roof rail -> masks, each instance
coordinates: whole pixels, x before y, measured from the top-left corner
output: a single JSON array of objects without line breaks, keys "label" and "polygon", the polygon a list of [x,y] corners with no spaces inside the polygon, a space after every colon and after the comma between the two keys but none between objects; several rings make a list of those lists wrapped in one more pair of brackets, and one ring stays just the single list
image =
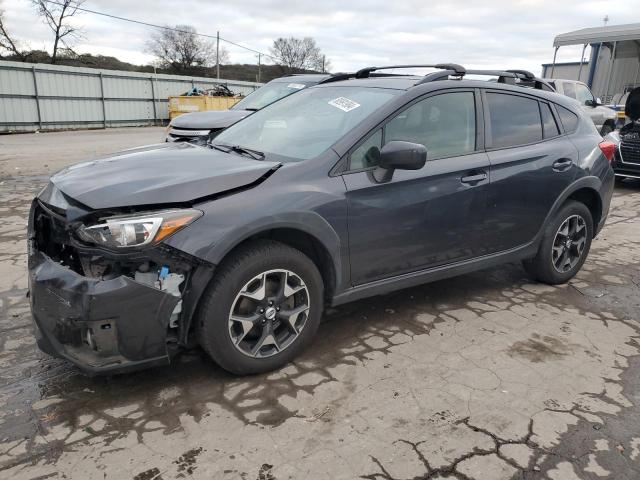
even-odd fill
[{"label": "roof rail", "polygon": [[458,77],[462,78],[466,75],[482,75],[498,77],[497,82],[500,83],[521,86],[550,91],[556,90],[545,80],[536,77],[531,71],[514,69],[508,70],[468,70],[464,67],[458,64],[450,63],[440,63],[438,64],[422,64],[400,65],[373,67],[368,67],[361,69],[354,73],[336,73],[319,83],[327,83],[354,78],[356,79],[367,78],[374,76],[391,76],[394,74],[379,74],[373,73],[382,70],[416,68],[433,68],[439,70],[424,76],[416,85],[449,79],[449,77]]},{"label": "roof rail", "polygon": [[357,76],[359,72],[341,72],[333,74],[330,74],[330,76],[320,81],[319,84],[323,84],[357,78],[382,77],[387,77],[396,76],[394,77],[403,76],[410,76],[406,74],[396,74],[388,73],[390,74],[380,73],[376,73],[372,71],[365,77],[359,77]]},{"label": "roof rail", "polygon": [[445,70],[449,70],[453,72],[451,75],[456,75],[460,76],[464,75],[466,71],[465,68],[460,65],[454,64],[415,64],[413,65],[398,65],[374,67],[370,67],[364,68],[356,72],[355,78],[368,78],[373,71],[383,70],[407,68],[433,68]]},{"label": "roof rail", "polygon": [[350,79],[355,77],[355,73],[347,73],[339,72],[341,73],[330,74],[330,76],[320,81],[319,84],[329,83],[332,82]]},{"label": "roof rail", "polygon": [[527,79],[531,80],[535,79],[535,75],[529,71],[525,70],[522,70],[513,69],[509,70],[506,70],[507,72],[519,74],[524,75]]},{"label": "roof rail", "polygon": [[467,70],[466,74],[474,75],[497,76],[497,83],[508,84],[533,88],[541,90],[552,91],[556,90],[545,80],[538,78],[531,72],[524,70]]}]

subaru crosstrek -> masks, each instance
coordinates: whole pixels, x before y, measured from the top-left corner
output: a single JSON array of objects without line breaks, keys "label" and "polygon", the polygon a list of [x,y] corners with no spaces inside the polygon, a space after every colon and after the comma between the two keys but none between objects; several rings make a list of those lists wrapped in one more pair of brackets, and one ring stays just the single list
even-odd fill
[{"label": "subaru crosstrek", "polygon": [[556,284],[570,280],[584,264],[592,241],[607,217],[615,178],[610,163],[616,146],[603,142],[592,121],[573,100],[552,92],[546,83],[525,72],[503,71],[496,83],[465,78],[466,73],[496,75],[495,71],[467,71],[459,65],[445,64],[426,76],[373,76],[374,67],[361,70],[348,79],[305,89],[249,116],[223,132],[207,147],[173,143],[130,151],[109,158],[72,166],[55,175],[31,205],[28,239],[31,307],[41,350],[73,362],[88,373],[118,372],[167,363],[178,350],[199,343],[220,366],[239,375],[279,368],[299,354],[315,336],[325,305],[334,305],[518,260],[539,281]]}]

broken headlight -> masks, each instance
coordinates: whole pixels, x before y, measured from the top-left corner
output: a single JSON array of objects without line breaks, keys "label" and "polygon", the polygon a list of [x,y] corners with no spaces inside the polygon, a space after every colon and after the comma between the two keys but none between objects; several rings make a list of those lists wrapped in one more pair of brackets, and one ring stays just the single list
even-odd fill
[{"label": "broken headlight", "polygon": [[116,248],[144,246],[157,243],[190,224],[202,215],[202,211],[191,209],[184,210],[170,210],[127,216],[110,217],[101,219],[99,223],[87,226],[83,225],[76,231],[81,240],[102,246]]}]

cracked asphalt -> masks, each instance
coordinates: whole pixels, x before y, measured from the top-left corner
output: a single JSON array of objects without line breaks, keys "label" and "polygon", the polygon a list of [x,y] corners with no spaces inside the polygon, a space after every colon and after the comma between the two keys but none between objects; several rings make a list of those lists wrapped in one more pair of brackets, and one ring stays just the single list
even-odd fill
[{"label": "cracked asphalt", "polygon": [[567,285],[552,287],[531,282],[517,263],[350,304],[326,312],[315,344],[294,363],[272,374],[236,379],[218,368],[199,350],[185,352],[167,367],[113,377],[87,378],[64,362],[46,356],[35,348],[27,297],[25,230],[30,199],[45,184],[48,174],[69,163],[124,148],[153,143],[163,138],[160,128],[0,136],[0,478],[23,479],[321,479],[360,478],[376,480],[433,479],[639,479],[640,470],[640,181],[617,186],[607,226],[595,242],[582,272]]}]

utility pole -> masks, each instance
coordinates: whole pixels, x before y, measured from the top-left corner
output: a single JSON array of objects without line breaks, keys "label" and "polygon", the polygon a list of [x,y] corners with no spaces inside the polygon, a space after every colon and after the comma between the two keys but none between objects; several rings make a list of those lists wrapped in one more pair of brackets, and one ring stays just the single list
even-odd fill
[{"label": "utility pole", "polygon": [[262,54],[258,53],[258,69],[257,82],[260,83],[261,81],[261,55]]},{"label": "utility pole", "polygon": [[216,50],[216,66],[217,78],[219,81],[220,77],[220,67],[219,50],[220,38],[219,31],[217,31]]},{"label": "utility pole", "polygon": [[325,61],[326,57],[324,54],[322,57],[322,73],[325,73]]}]

